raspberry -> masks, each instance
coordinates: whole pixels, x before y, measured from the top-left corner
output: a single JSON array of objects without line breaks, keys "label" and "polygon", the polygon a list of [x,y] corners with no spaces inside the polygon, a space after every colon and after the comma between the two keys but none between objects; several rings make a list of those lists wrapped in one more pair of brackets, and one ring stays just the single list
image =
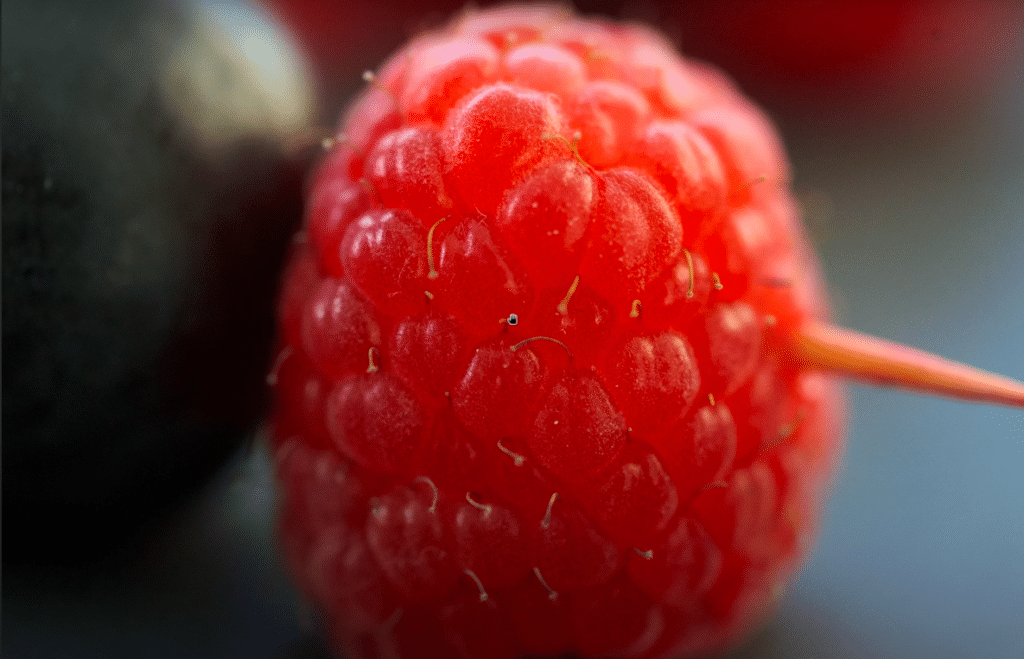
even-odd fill
[{"label": "raspberry", "polygon": [[574,18],[550,9],[514,7],[468,14],[443,31],[418,38],[390,61],[351,108],[313,183],[303,244],[296,248],[279,309],[284,346],[277,367],[276,442],[283,495],[281,542],[298,584],[322,610],[338,650],[347,656],[506,657],[573,652],[581,656],[665,657],[703,654],[725,649],[769,611],[813,541],[821,502],[841,449],[842,397],[822,369],[1006,402],[1024,402],[1021,387],[825,325],[827,304],[787,188],[787,162],[768,120],[719,74],[679,58],[662,39],[645,28]]}]

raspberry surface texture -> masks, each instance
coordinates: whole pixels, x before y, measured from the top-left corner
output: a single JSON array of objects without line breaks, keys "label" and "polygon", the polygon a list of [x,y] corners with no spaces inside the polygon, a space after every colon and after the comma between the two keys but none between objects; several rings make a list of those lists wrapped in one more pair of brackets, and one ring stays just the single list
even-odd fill
[{"label": "raspberry surface texture", "polygon": [[375,73],[347,112],[311,183],[305,222],[285,278],[278,311],[282,348],[271,378],[276,385],[275,452],[282,497],[280,528],[283,551],[296,582],[321,612],[335,648],[342,656],[494,659],[524,656],[649,657],[704,656],[732,645],[768,614],[814,541],[821,506],[842,446],[842,400],[831,380],[789,358],[778,337],[829,311],[791,193],[785,155],[770,121],[720,73],[678,56],[669,43],[648,28],[575,17],[560,8],[508,7],[465,14],[443,30],[419,36]]}]

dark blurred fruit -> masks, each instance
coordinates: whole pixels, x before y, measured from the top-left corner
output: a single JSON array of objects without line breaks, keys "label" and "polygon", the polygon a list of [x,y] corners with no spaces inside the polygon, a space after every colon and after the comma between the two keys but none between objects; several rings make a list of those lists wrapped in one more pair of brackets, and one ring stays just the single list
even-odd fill
[{"label": "dark blurred fruit", "polygon": [[103,556],[194,489],[251,433],[264,403],[264,380],[273,332],[272,309],[278,269],[301,209],[302,156],[297,148],[312,116],[308,86],[270,25],[244,5],[217,8],[176,2],[37,3],[25,0],[3,4],[3,558],[5,565],[85,562]]},{"label": "dark blurred fruit", "polygon": [[904,115],[934,112],[935,97],[969,93],[984,86],[1006,64],[1020,57],[1020,35],[1024,27],[1022,4],[1005,0],[967,3],[950,0],[866,0],[779,0],[771,3],[758,0],[704,0],[684,3],[657,2],[659,23],[683,41],[687,49],[737,75],[741,84],[756,95],[793,104],[813,104],[808,110],[835,112],[837,105],[851,105],[863,111],[873,109]]}]

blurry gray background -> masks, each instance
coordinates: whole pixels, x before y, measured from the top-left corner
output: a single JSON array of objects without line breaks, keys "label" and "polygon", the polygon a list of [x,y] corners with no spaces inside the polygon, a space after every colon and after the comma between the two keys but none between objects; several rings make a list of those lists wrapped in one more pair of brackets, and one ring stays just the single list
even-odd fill
[{"label": "blurry gray background", "polygon": [[[1016,40],[985,76],[964,79],[888,105],[859,102],[836,85],[779,98],[760,88],[754,93],[778,121],[790,150],[796,181],[836,302],[837,318],[843,324],[1024,380],[1024,50]],[[851,386],[847,453],[817,548],[771,623],[738,652],[735,657],[837,658],[841,657],[1024,658],[1024,416],[1023,412]],[[279,566],[272,537],[273,495],[266,458],[257,441],[255,450],[239,455],[208,488],[158,530],[89,574],[60,572],[3,575],[3,655],[9,658],[174,657],[325,658],[310,619]],[[354,72],[373,66],[377,53],[364,53],[350,66]],[[1011,14],[1024,26],[1020,4]]]}]

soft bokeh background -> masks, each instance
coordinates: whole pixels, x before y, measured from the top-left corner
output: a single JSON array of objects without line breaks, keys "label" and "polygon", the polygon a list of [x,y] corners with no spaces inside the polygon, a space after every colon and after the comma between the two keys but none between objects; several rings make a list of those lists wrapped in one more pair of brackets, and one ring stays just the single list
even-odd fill
[{"label": "soft bokeh background", "polygon": [[[807,39],[802,46],[792,38],[755,40],[740,36],[772,27],[752,9],[760,3],[692,3],[679,6],[647,2],[624,13],[653,19],[705,56],[729,68],[778,121],[794,163],[796,185],[834,293],[838,320],[851,326],[1024,380],[1024,6],[1018,3],[978,3],[957,14],[951,3],[921,3],[947,13],[937,16],[910,2],[888,24],[814,12],[811,3],[786,2],[776,10]],[[827,514],[817,551],[786,596],[777,615],[735,657],[837,658],[842,657],[958,658],[968,656],[1014,659],[1024,658],[1024,413],[851,386],[848,453]],[[257,437],[252,449],[239,454],[187,507],[92,570],[6,571],[3,578],[3,656],[15,658],[168,657],[322,659],[328,655],[278,562],[272,537],[273,491],[267,460]],[[348,20],[323,17],[319,24],[339,44],[333,48],[306,36],[319,70],[326,117],[357,87],[359,74],[402,40],[410,26],[433,21],[451,7],[368,1],[339,4]],[[302,8],[327,4],[280,0],[280,14],[302,28]],[[623,14],[614,2],[585,8]],[[838,3],[873,11],[872,3]],[[858,41],[857,30],[873,32]]]}]

